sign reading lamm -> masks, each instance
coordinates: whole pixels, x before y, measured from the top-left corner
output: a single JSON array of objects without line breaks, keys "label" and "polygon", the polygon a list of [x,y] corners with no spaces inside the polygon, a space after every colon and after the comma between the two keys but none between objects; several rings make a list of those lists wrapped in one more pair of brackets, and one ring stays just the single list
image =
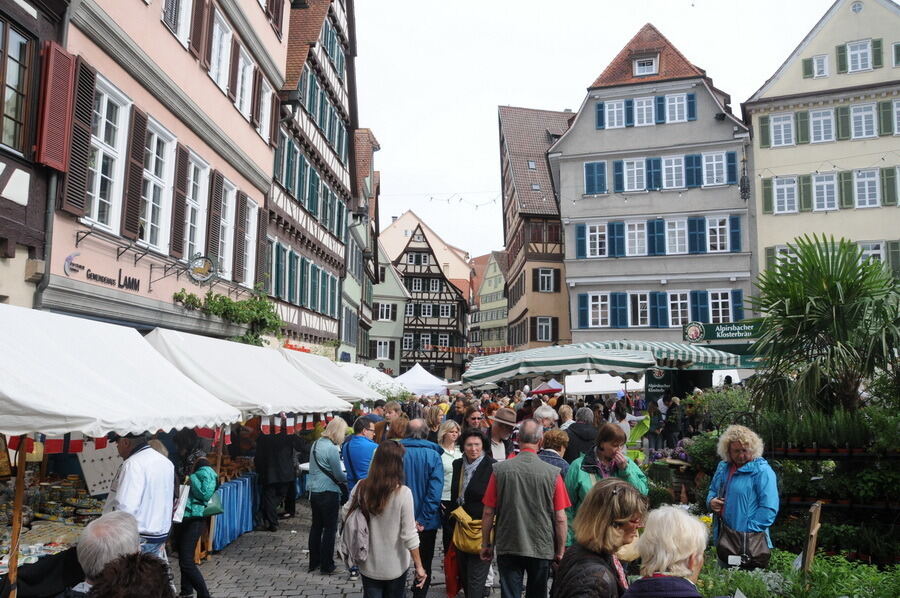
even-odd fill
[{"label": "sign reading lamm", "polygon": [[757,337],[759,330],[759,323],[742,322],[713,324],[696,322],[690,322],[683,327],[683,339],[688,342],[697,342],[717,340],[747,339]]}]

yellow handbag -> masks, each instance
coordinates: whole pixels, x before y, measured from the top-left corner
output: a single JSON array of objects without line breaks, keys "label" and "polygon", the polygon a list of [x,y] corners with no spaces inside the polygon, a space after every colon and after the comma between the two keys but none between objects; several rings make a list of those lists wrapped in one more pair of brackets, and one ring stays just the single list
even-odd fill
[{"label": "yellow handbag", "polygon": [[456,519],[453,534],[452,541],[458,550],[466,553],[475,554],[479,553],[481,549],[482,533],[482,520],[475,520],[471,518],[461,505],[450,514]]}]

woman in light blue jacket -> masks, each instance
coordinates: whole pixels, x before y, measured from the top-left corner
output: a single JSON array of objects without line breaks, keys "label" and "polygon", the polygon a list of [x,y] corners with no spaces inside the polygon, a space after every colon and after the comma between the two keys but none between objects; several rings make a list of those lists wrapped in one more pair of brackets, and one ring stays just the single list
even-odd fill
[{"label": "woman in light blue jacket", "polygon": [[345,438],[347,426],[342,418],[336,416],[327,426],[321,437],[312,444],[309,463],[310,467],[306,486],[310,492],[310,502],[312,517],[308,543],[310,561],[309,566],[310,573],[318,569],[324,574],[329,575],[335,572],[334,553],[335,539],[341,502],[341,487],[337,484],[346,484],[346,476],[342,469],[339,449]]}]

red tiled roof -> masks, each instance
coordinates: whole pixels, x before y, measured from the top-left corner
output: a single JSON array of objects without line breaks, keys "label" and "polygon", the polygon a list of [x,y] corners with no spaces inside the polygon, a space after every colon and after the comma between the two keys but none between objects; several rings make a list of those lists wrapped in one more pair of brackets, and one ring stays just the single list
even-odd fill
[{"label": "red tiled roof", "polygon": [[308,0],[308,8],[291,8],[290,14],[287,45],[288,50],[284,90],[296,90],[299,84],[300,77],[309,52],[309,46],[318,41],[332,0]]},{"label": "red tiled roof", "polygon": [[[706,76],[705,71],[691,63],[652,24],[646,23],[619,53],[588,89],[592,89],[666,80]],[[658,54],[658,74],[634,77],[633,70],[633,58],[650,55]]]},{"label": "red tiled roof", "polygon": [[448,279],[462,294],[463,300],[468,303],[469,295],[470,281],[465,279]]},{"label": "red tiled roof", "polygon": [[487,254],[478,256],[469,260],[469,264],[474,272],[472,279],[473,300],[476,305],[480,303],[478,293],[484,277],[491,254]]},{"label": "red tiled roof", "polygon": [[[546,152],[559,136],[568,129],[571,112],[563,112],[504,106],[499,106],[499,123],[501,136],[506,145],[519,212],[538,215],[558,216],[559,212],[546,157]],[[536,168],[532,170],[528,168],[528,160],[534,161]],[[538,185],[539,189],[533,189],[534,184]]]}]

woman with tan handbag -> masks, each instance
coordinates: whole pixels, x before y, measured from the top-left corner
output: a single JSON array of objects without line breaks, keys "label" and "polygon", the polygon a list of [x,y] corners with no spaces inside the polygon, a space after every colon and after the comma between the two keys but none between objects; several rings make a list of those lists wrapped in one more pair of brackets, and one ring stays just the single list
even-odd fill
[{"label": "woman with tan handbag", "polygon": [[467,598],[482,598],[490,564],[481,560],[479,553],[481,546],[481,523],[484,506],[482,502],[492,471],[494,459],[484,451],[488,440],[479,429],[469,428],[462,433],[459,440],[463,453],[463,457],[454,461],[451,492],[451,505],[459,505],[452,513],[454,521],[453,542],[458,552],[458,560],[462,587]]}]

